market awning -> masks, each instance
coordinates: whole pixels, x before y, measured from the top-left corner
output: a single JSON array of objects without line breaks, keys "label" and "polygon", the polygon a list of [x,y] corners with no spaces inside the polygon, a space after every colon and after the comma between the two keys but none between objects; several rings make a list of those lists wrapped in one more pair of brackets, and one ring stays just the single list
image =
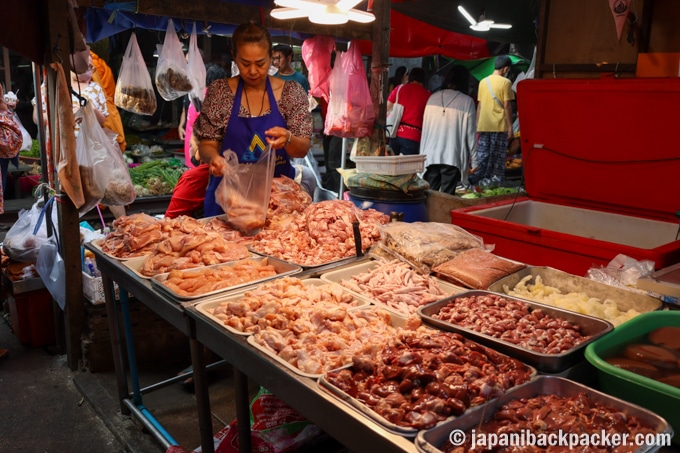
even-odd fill
[{"label": "market awning", "polygon": [[[483,58],[489,56],[486,40],[469,35],[448,31],[407,16],[392,9],[390,17],[390,47],[389,56],[399,58],[411,58],[438,55],[464,60]],[[372,55],[372,42],[363,40],[358,41],[360,51],[364,55]]]}]

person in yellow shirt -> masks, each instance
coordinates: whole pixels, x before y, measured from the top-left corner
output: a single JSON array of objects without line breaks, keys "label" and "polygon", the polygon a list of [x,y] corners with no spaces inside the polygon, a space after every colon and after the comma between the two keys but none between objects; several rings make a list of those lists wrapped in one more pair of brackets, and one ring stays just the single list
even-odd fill
[{"label": "person in yellow shirt", "polygon": [[478,88],[477,127],[479,138],[477,149],[478,166],[470,176],[469,180],[474,186],[484,179],[498,177],[502,186],[504,182],[505,170],[505,163],[509,140],[513,137],[511,101],[515,99],[511,81],[507,77],[512,62],[509,56],[501,55],[496,58],[493,73],[480,81]]},{"label": "person in yellow shirt", "polygon": [[118,134],[116,139],[122,153],[126,148],[126,143],[122,121],[118,110],[114,102],[115,90],[115,80],[112,71],[105,61],[90,49],[90,53],[92,58],[92,63],[95,69],[92,76],[93,80],[101,86],[106,96],[106,102],[109,114],[103,126]]}]

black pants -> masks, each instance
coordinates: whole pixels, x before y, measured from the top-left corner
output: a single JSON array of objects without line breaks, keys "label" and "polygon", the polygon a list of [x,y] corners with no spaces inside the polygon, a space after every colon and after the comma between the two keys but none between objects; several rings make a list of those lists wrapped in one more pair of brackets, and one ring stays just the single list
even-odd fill
[{"label": "black pants", "polygon": [[430,185],[431,190],[437,190],[454,195],[457,184],[461,181],[461,174],[459,169],[454,166],[442,164],[428,166],[424,175],[424,178]]}]

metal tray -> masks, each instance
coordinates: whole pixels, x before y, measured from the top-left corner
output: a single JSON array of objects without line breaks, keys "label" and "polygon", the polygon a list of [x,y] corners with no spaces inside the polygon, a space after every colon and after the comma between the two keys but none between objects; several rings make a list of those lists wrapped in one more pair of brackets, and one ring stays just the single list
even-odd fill
[{"label": "metal tray", "polygon": [[[502,396],[455,419],[444,422],[428,430],[421,431],[416,435],[415,443],[417,450],[422,453],[442,453],[441,447],[449,441],[449,436],[456,430],[467,431],[473,429],[491,418],[496,411],[504,404],[512,400],[523,398],[530,398],[541,395],[557,395],[565,397],[570,397],[585,391],[594,401],[619,411],[630,416],[635,416],[658,433],[668,433],[669,440],[673,433],[673,429],[663,418],[648,410],[567,379],[550,376],[540,376],[528,383],[511,389]],[[648,445],[637,448],[636,453],[657,451],[659,446]]]},{"label": "metal tray", "polygon": [[147,256],[152,252],[147,252],[143,254],[131,257],[121,258],[122,257],[117,257],[103,250],[101,245],[105,240],[103,237],[102,239],[98,239],[91,241],[92,246],[97,249],[105,255],[113,259],[124,262],[128,260],[142,258]]},{"label": "metal tray", "polygon": [[17,295],[33,291],[44,289],[45,287],[43,280],[39,277],[35,277],[27,279],[15,280],[11,280],[3,271],[2,276],[2,283],[5,289],[12,295]]},{"label": "metal tray", "polygon": [[[317,379],[323,376],[325,372],[316,374],[303,372],[297,367],[278,356],[275,351],[264,345],[257,343],[254,335],[250,335],[247,339],[248,343],[270,358],[281,364],[297,374],[306,377]],[[392,326],[396,328],[402,328],[406,322],[405,318],[394,316],[390,314],[391,318],[390,321]],[[348,311],[357,312],[361,310],[379,310],[380,308],[376,307],[365,306],[361,307],[348,309]],[[351,362],[343,365],[346,367],[351,365]]]},{"label": "metal tray", "polygon": [[602,300],[610,299],[614,301],[620,311],[624,312],[633,309],[642,313],[662,309],[663,303],[658,299],[637,293],[582,277],[577,276],[546,266],[530,266],[501,279],[489,286],[488,290],[504,294],[504,285],[511,290],[526,276],[532,275],[534,277],[527,283],[534,284],[536,276],[540,276],[545,285],[557,288],[564,293],[583,292],[592,297]]},{"label": "metal tray", "polygon": [[540,371],[550,373],[559,373],[574,365],[580,361],[584,360],[584,349],[590,343],[613,329],[613,325],[609,322],[601,319],[515,297],[506,295],[501,296],[507,299],[520,301],[529,305],[530,309],[540,309],[548,315],[577,324],[581,327],[581,334],[592,336],[591,338],[560,354],[547,354],[527,349],[506,341],[460,326],[434,318],[435,314],[439,313],[440,309],[459,297],[466,297],[480,295],[492,294],[492,291],[472,290],[427,305],[418,309],[418,313],[424,321],[445,330],[457,332],[463,335],[535,367]]},{"label": "metal tray", "polygon": [[[223,328],[234,334],[242,336],[250,336],[252,333],[237,330],[227,325],[220,319],[212,315],[212,310],[217,307],[222,303],[241,298],[244,296],[245,288],[241,288],[241,291],[237,294],[233,294],[229,296],[216,296],[209,300],[202,301],[195,304],[195,309],[201,314]],[[327,285],[328,283],[316,278],[308,278],[302,280],[303,285],[308,286],[318,286]],[[356,304],[350,308],[357,308],[369,305],[363,300],[355,299]]]},{"label": "metal tray", "polygon": [[[139,277],[143,279],[151,279],[158,275],[166,275],[169,273],[158,274],[151,276],[147,276],[141,273],[141,268],[142,270],[144,262],[148,256],[143,256],[123,261],[122,264],[129,269]],[[202,265],[192,268],[183,270],[187,271],[194,270],[202,268],[208,266]],[[219,263],[218,265],[232,264],[239,260],[233,261],[228,261],[224,263]],[[257,256],[250,253],[247,258],[254,258]],[[173,292],[172,296],[177,297]]]},{"label": "metal tray", "polygon": [[[390,432],[399,435],[412,438],[420,431],[415,428],[410,428],[397,425],[389,421],[365,404],[354,398],[343,391],[325,379],[325,374],[318,379],[319,387],[327,391],[338,398],[344,403],[377,423]],[[452,416],[438,423],[435,427],[457,418],[461,417],[471,411],[475,411],[479,408],[485,405],[469,408],[460,416]],[[537,375],[536,369],[530,366],[526,366],[530,369],[530,380],[522,384],[516,387],[521,387],[529,384]],[[472,341],[468,339],[464,341]],[[347,368],[351,368],[350,364]]]},{"label": "metal tray", "polygon": [[[169,273],[165,273],[153,276],[150,281],[154,287],[174,298],[184,301],[188,301],[211,296],[232,291],[251,286],[279,277],[294,275],[302,271],[302,268],[274,258],[256,256],[258,257],[246,258],[256,262],[268,261],[274,268],[276,272],[275,276],[263,278],[216,290],[193,296],[180,295],[163,283],[168,279]],[[182,272],[189,273],[194,272],[208,268],[220,269],[224,267],[232,267],[243,260],[202,267],[194,269],[187,269]]]},{"label": "metal tray", "polygon": [[[339,266],[357,259],[362,257],[352,256],[349,257],[345,257],[335,260],[320,264],[314,265],[303,264],[290,261],[286,261],[292,264],[301,267],[304,271],[318,269],[324,267],[330,267]],[[283,260],[283,258],[257,251],[253,249],[251,245],[247,245],[248,250],[252,253],[262,256],[274,258],[281,260]]]},{"label": "metal tray", "polygon": [[[373,260],[352,266],[322,274],[320,278],[325,281],[339,283],[343,280],[349,280],[352,276],[361,274],[373,270],[382,264],[378,261]],[[409,316],[416,313],[416,309],[411,313],[404,313],[379,301],[364,294],[358,293],[350,289],[343,286],[344,290],[358,298],[363,299],[393,314],[400,316]],[[440,279],[436,277],[430,276],[437,282],[445,294],[440,297],[446,298],[451,295],[467,291],[465,288],[453,284]]]}]

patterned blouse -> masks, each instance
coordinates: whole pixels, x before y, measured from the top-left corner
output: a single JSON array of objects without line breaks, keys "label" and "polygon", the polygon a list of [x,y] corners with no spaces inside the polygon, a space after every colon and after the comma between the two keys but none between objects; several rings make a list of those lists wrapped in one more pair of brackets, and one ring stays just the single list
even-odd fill
[{"label": "patterned blouse", "polygon": [[[226,79],[219,79],[209,85],[202,108],[194,126],[194,135],[200,140],[213,140],[222,142],[234,103],[234,95]],[[308,108],[309,104],[307,95],[299,83],[291,81],[286,81],[280,98],[277,105],[290,130],[294,136],[311,138],[313,130],[313,120]],[[252,117],[242,104],[239,113],[239,117]],[[268,114],[272,110],[268,110],[263,114]]]}]

